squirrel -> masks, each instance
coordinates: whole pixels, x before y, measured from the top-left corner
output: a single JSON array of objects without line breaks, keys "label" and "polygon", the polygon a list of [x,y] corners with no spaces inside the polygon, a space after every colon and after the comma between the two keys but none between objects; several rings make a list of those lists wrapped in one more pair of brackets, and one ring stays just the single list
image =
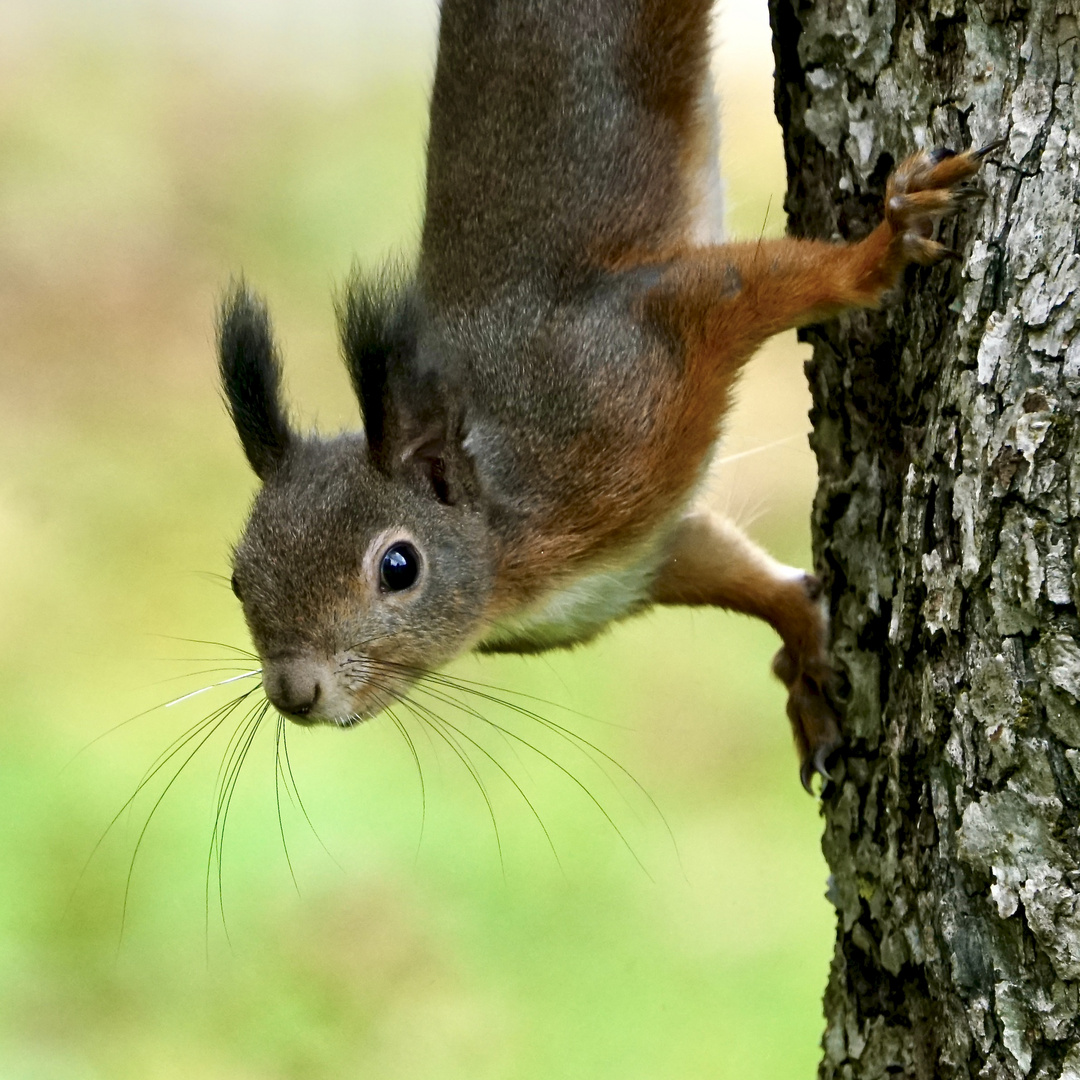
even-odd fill
[{"label": "squirrel", "polygon": [[841,746],[840,718],[829,697],[828,627],[818,578],[776,562],[728,520],[696,501],[741,367],[768,337],[857,307],[877,307],[910,263],[932,264],[952,254],[931,236],[935,221],[956,207],[989,150],[915,152],[887,181],[883,222],[854,244],[794,239],[717,244],[716,116],[708,61],[711,0],[443,0],[427,149],[426,204],[419,255],[410,271],[355,278],[337,304],[344,357],[362,414],[363,431],[324,438],[296,431],[281,397],[281,366],[266,307],[242,282],[231,287],[218,314],[219,361],[226,401],[248,461],[262,483],[234,557],[233,584],[262,663],[262,684],[271,703],[291,721],[352,726],[405,696],[417,678],[468,650],[525,653],[584,643],[613,622],[654,605],[713,605],[765,619],[783,642],[771,666],[788,690],[787,709],[806,789]]}]

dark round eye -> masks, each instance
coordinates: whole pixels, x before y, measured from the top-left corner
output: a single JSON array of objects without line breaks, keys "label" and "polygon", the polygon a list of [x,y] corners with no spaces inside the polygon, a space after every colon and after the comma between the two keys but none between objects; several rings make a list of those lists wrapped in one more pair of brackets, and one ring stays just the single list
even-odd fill
[{"label": "dark round eye", "polygon": [[385,590],[394,592],[406,590],[416,582],[420,568],[420,559],[416,548],[409,542],[399,542],[392,545],[382,556],[380,570],[380,578],[382,586]]},{"label": "dark round eye", "polygon": [[231,587],[233,592],[237,599],[242,601],[242,596],[237,576],[235,572],[231,575]]}]

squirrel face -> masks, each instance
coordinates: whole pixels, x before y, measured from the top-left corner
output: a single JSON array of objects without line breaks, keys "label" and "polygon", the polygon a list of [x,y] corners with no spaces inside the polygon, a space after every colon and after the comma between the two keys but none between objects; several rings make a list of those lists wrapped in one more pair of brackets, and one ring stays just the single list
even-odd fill
[{"label": "squirrel face", "polygon": [[226,393],[247,457],[263,483],[234,556],[233,583],[263,665],[263,686],[270,701],[292,720],[347,726],[374,715],[402,696],[418,676],[467,648],[479,633],[492,587],[491,537],[482,513],[457,482],[434,425],[427,428],[423,439],[407,441],[406,451],[381,460],[362,433],[327,439],[297,435],[290,427],[280,401],[280,372],[264,308],[241,288],[227,299],[221,325],[222,374]]}]

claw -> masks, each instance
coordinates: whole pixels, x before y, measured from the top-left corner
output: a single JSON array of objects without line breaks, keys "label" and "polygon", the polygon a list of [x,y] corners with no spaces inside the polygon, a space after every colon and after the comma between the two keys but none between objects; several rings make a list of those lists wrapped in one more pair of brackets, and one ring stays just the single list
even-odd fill
[{"label": "claw", "polygon": [[1008,141],[1004,138],[999,138],[975,151],[971,151],[971,156],[979,160],[984,158],[996,150],[1005,146]]},{"label": "claw", "polygon": [[820,775],[823,781],[822,790],[826,784],[833,782],[834,778],[827,766],[827,762],[837,748],[837,745],[829,744],[823,744],[810,756],[803,761],[800,767],[800,780],[803,787],[811,796],[816,796],[812,785],[812,781],[815,774]]},{"label": "claw", "polygon": [[814,769],[826,782],[831,782],[833,778],[826,766],[828,760],[831,755],[833,748],[826,744],[819,747],[815,754],[813,759]]},{"label": "claw", "polygon": [[945,147],[938,147],[928,152],[928,156],[931,162],[935,165],[948,158],[955,157],[957,152]]}]

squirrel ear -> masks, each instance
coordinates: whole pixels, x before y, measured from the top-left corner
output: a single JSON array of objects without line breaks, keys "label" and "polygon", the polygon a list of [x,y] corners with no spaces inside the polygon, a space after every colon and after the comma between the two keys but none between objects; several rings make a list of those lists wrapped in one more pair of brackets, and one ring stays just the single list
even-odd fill
[{"label": "squirrel ear", "polygon": [[429,486],[439,500],[452,505],[472,492],[475,477],[470,456],[464,447],[461,415],[443,373],[435,363],[422,364],[419,355],[419,307],[410,284],[391,270],[369,280],[354,276],[338,306],[344,357],[361,408],[369,450],[376,467],[386,475],[412,476]]},{"label": "squirrel ear", "polygon": [[248,291],[242,281],[233,285],[222,301],[218,324],[218,348],[221,379],[229,410],[239,435],[245,454],[258,477],[265,481],[282,463],[294,438],[281,401],[281,367],[273,340],[269,317],[264,302]]}]

